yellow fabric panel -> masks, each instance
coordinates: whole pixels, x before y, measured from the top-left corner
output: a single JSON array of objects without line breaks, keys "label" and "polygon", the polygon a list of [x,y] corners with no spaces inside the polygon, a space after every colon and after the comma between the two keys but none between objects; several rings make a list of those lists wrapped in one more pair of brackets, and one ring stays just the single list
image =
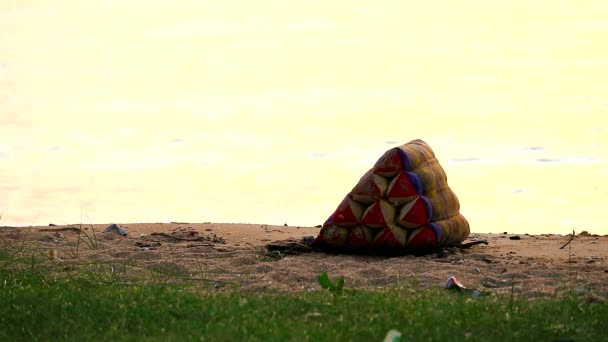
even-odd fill
[{"label": "yellow fabric panel", "polygon": [[410,171],[416,168],[426,161],[430,160],[435,159],[434,153],[430,146],[425,142],[419,139],[409,142],[399,147],[406,155],[409,161],[409,165],[404,165],[406,170]]},{"label": "yellow fabric panel", "polygon": [[437,225],[442,232],[441,236],[441,240],[439,241],[439,245],[454,245],[460,243],[465,240],[468,236],[470,232],[469,224],[465,217],[459,214],[443,220],[434,222],[433,224]]},{"label": "yellow fabric panel", "polygon": [[425,196],[430,203],[432,208],[431,213],[431,221],[437,221],[445,219],[459,214],[460,206],[458,199],[455,193],[447,186],[435,190],[429,193]]}]

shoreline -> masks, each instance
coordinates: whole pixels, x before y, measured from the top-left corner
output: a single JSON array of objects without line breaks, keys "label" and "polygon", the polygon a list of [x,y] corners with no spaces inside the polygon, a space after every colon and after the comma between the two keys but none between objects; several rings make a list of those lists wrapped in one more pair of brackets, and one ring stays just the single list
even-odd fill
[{"label": "shoreline", "polygon": [[513,291],[531,296],[550,295],[567,288],[608,299],[608,286],[605,280],[608,273],[608,235],[578,234],[564,247],[572,236],[551,234],[539,235],[472,233],[465,242],[486,240],[489,245],[477,245],[465,250],[451,248],[421,256],[407,255],[392,257],[365,255],[331,254],[315,252],[298,255],[269,253],[264,246],[273,241],[298,240],[305,236],[315,236],[321,228],[277,225],[222,223],[135,223],[137,224],[117,224],[128,232],[126,236],[101,232],[108,226],[104,224],[84,225],[71,225],[16,227],[0,227],[0,249],[9,250],[21,245],[41,256],[46,256],[46,262],[61,266],[79,264],[124,265],[124,276],[146,277],[151,272],[168,268],[185,277],[200,276],[199,273],[218,283],[236,283],[243,291],[307,291],[318,290],[316,276],[325,271],[331,276],[344,276],[349,287],[363,289],[385,288],[406,282],[424,288],[442,288],[448,278],[455,276],[467,287],[498,293]]},{"label": "shoreline", "polygon": [[[94,227],[99,230],[100,226],[104,228],[112,224],[115,224],[126,227],[135,227],[144,231],[149,230],[152,226],[156,227],[164,225],[192,225],[199,226],[203,225],[218,226],[256,226],[279,227],[310,230],[315,229],[320,230],[321,225],[314,226],[308,226],[290,225],[286,224],[282,225],[261,223],[233,222],[190,222],[173,221],[169,222],[152,222],[120,223],[113,222],[103,223],[82,223],[58,224],[50,223],[47,225],[4,225],[0,224],[0,228],[15,228],[26,229],[24,228],[40,229],[52,227]],[[513,235],[527,236],[568,237],[572,236],[572,233],[553,233],[549,232],[545,233],[519,233],[506,231],[502,232],[491,232],[471,231],[469,237],[473,235],[486,235],[490,236]],[[590,230],[582,229],[578,231],[573,229],[575,236],[608,237],[608,233],[598,233]]]}]

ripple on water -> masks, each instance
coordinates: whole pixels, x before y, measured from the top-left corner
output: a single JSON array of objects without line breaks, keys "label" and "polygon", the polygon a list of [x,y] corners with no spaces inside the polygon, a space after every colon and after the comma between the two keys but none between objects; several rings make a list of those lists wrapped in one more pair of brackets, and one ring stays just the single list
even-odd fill
[{"label": "ripple on water", "polygon": [[566,163],[570,164],[589,163],[595,162],[598,160],[595,158],[588,158],[575,157],[573,158],[536,158],[536,162],[541,163]]},{"label": "ripple on water", "polygon": [[454,158],[448,160],[451,162],[479,162],[482,160],[479,158],[469,157],[471,158]]},{"label": "ripple on water", "polygon": [[524,150],[529,151],[534,151],[539,152],[544,151],[544,147],[540,146],[531,146],[529,147],[525,147]]}]

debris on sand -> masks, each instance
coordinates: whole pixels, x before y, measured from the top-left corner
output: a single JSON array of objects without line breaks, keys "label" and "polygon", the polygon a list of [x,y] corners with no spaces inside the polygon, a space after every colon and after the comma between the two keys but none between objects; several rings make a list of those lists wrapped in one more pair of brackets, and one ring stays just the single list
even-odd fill
[{"label": "debris on sand", "polygon": [[106,233],[113,233],[122,236],[127,236],[128,234],[126,230],[119,226],[115,224],[112,224],[105,228],[103,232]]}]

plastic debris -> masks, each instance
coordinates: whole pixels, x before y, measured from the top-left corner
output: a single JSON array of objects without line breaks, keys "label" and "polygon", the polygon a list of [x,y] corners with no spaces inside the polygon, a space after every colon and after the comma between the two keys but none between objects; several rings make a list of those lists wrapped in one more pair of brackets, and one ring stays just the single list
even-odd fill
[{"label": "plastic debris", "polygon": [[464,290],[467,288],[455,277],[450,277],[447,282],[445,286],[446,289],[453,289],[460,290]]},{"label": "plastic debris", "polygon": [[457,290],[455,291],[470,293],[473,297],[477,298],[481,296],[481,291],[476,289],[470,289],[464,286],[456,277],[452,276],[447,281],[446,286],[445,284],[445,289],[452,290]]}]

